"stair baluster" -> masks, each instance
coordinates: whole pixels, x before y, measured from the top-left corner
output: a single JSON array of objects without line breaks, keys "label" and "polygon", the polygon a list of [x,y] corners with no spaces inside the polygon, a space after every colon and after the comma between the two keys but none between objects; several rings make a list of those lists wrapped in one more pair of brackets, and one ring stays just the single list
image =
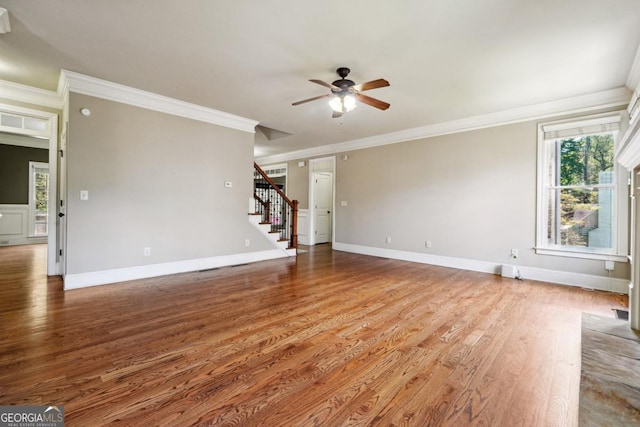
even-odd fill
[{"label": "stair baluster", "polygon": [[289,199],[278,185],[254,162],[254,188],[255,212],[261,214],[261,222],[271,224],[271,233],[279,233],[279,240],[289,242],[289,248],[297,248],[297,221],[298,201]]}]

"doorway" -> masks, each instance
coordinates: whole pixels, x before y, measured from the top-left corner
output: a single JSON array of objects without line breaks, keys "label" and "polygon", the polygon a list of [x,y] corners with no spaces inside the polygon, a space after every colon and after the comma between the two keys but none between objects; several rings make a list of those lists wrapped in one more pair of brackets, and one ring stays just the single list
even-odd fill
[{"label": "doorway", "polygon": [[335,198],[335,157],[327,157],[329,158],[313,159],[309,161],[309,180],[310,184],[309,189],[309,244],[312,245],[326,243],[332,243],[334,240],[334,224],[335,216],[334,212]]},{"label": "doorway", "polygon": [[[58,245],[58,236],[64,233],[57,216],[59,199],[58,186],[58,114],[4,104],[0,104],[0,132],[12,136],[7,138],[11,140],[19,139],[20,143],[11,144],[16,146],[34,144],[39,148],[48,149],[46,157],[42,159],[29,159],[48,164],[47,200],[40,203],[40,215],[33,215],[34,223],[32,228],[28,226],[26,234],[37,234],[36,230],[42,230],[43,225],[46,221],[47,264],[47,275],[58,275],[63,273],[62,268],[63,260],[61,255],[61,249]],[[29,223],[29,210],[28,202],[24,212],[24,221],[25,225]],[[28,180],[30,175],[28,162],[24,178]],[[44,184],[36,179],[35,184]],[[45,214],[46,220],[43,217],[42,210]],[[46,210],[42,204],[46,203]]]},{"label": "doorway", "polygon": [[317,172],[313,174],[315,196],[314,197],[315,202],[313,212],[315,220],[315,226],[314,235],[316,244],[327,243],[331,242],[332,220],[331,214],[332,212],[333,188],[332,184],[333,180],[333,174],[329,172]]},{"label": "doorway", "polygon": [[8,246],[28,244],[38,244],[47,242],[49,179],[48,167],[49,147],[49,141],[43,138],[39,138],[7,132],[0,132],[0,246]]}]

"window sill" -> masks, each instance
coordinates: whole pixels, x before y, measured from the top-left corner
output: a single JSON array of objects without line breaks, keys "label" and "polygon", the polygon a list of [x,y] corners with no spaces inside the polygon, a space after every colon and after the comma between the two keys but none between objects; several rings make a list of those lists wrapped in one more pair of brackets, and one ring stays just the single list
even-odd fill
[{"label": "window sill", "polygon": [[535,248],[536,254],[547,255],[576,258],[598,260],[620,262],[626,263],[629,262],[629,255],[620,255],[601,253],[577,251],[573,251],[565,249],[536,248]]}]

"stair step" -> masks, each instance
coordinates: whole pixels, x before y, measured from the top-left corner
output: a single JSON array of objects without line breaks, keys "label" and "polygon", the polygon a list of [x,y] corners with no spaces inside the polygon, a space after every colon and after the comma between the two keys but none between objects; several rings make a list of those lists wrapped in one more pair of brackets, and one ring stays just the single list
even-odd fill
[{"label": "stair step", "polygon": [[283,230],[272,230],[272,223],[270,222],[262,221],[262,217],[260,213],[248,213],[249,217],[249,221],[256,227],[265,235],[275,244],[285,252],[288,256],[293,257],[297,256],[297,250],[290,247],[290,240],[280,238],[280,234]]}]

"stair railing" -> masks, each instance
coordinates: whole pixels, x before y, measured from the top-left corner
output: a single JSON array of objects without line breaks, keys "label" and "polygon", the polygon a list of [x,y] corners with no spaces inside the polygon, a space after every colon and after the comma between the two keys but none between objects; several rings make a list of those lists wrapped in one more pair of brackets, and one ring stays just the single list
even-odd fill
[{"label": "stair railing", "polygon": [[266,224],[271,224],[270,217],[271,207],[271,203],[269,200],[265,201],[256,193],[254,187],[254,198],[256,202],[260,204],[260,208],[256,209],[262,216],[262,222]]},{"label": "stair railing", "polygon": [[261,214],[262,222],[271,224],[271,231],[280,235],[279,240],[289,242],[289,248],[297,248],[297,223],[298,201],[289,199],[278,185],[254,162],[254,195],[256,212]]}]

